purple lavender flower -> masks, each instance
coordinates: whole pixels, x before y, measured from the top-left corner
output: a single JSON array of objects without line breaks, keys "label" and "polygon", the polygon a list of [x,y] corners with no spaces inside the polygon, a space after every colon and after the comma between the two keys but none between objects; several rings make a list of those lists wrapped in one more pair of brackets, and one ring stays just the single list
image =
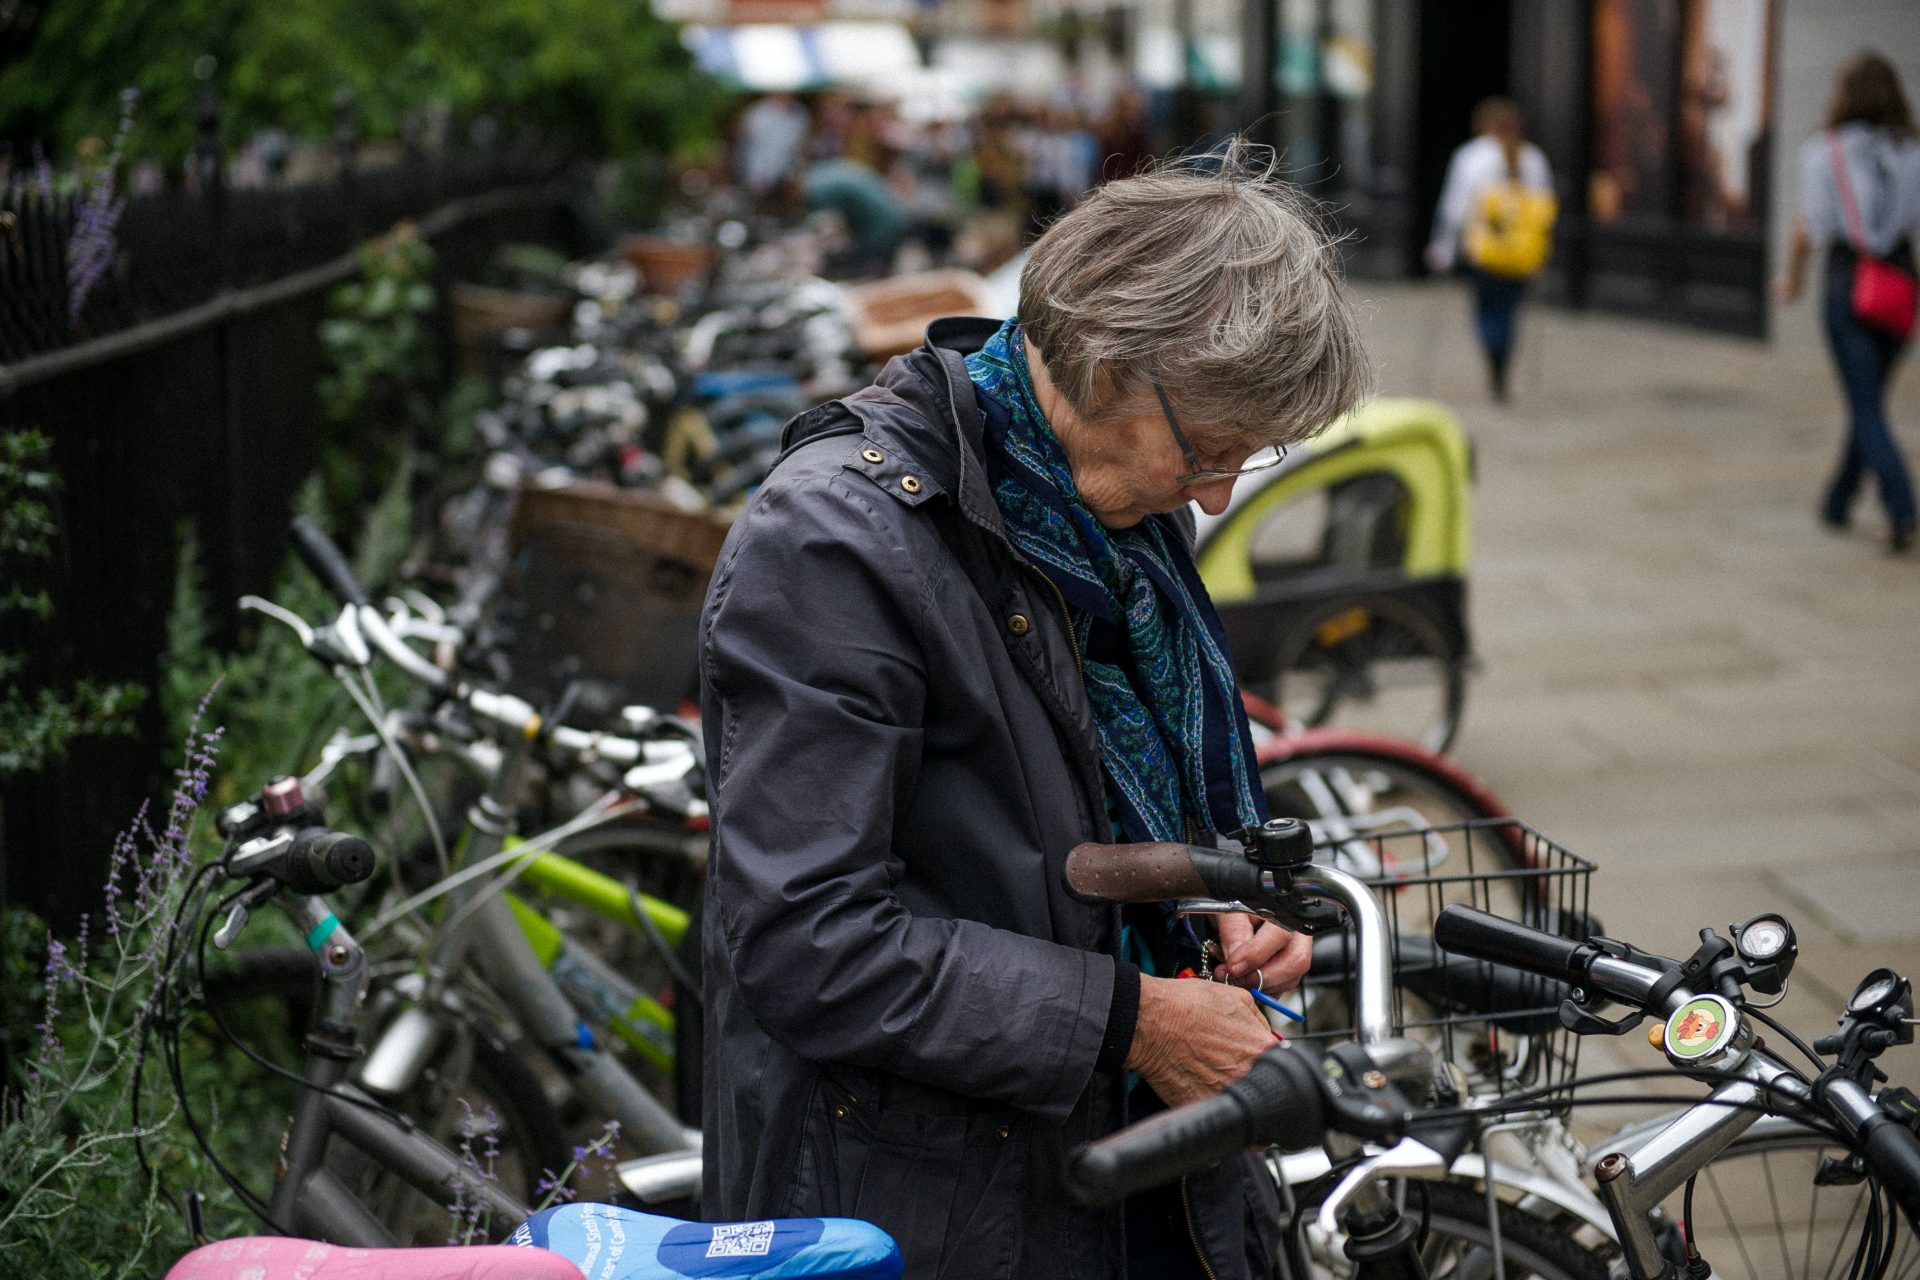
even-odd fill
[{"label": "purple lavender flower", "polygon": [[91,174],[67,248],[67,269],[70,323],[78,324],[88,296],[109,269],[118,251],[114,232],[127,203],[125,196],[116,196],[116,175],[132,125],[138,91],[130,88],[122,91],[120,116],[109,155]]}]

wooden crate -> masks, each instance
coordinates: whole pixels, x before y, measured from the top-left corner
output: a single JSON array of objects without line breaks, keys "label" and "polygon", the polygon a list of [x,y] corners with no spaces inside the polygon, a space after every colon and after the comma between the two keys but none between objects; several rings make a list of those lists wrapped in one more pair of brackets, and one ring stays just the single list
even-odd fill
[{"label": "wooden crate", "polygon": [[635,234],[622,237],[619,243],[620,251],[640,274],[648,291],[666,295],[677,295],[684,286],[706,272],[712,264],[715,254],[714,245],[702,241]]},{"label": "wooden crate", "polygon": [[900,276],[848,288],[847,293],[852,308],[856,343],[869,359],[881,360],[910,351],[922,344],[927,324],[944,316],[989,314],[985,281],[973,272],[948,269]]},{"label": "wooden crate", "polygon": [[584,679],[616,688],[621,698],[670,710],[697,693],[698,619],[708,583],[732,519],[725,513],[687,513],[654,496],[605,486],[584,484],[558,488],[528,488],[521,493],[512,526],[513,595],[520,614],[511,658],[517,683],[555,694],[571,679]]}]

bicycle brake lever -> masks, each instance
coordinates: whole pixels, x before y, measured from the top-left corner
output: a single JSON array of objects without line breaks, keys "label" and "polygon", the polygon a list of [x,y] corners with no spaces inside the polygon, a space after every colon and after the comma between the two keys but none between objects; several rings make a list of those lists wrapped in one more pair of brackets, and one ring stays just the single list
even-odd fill
[{"label": "bicycle brake lever", "polygon": [[1338,1234],[1340,1216],[1346,1207],[1375,1181],[1389,1177],[1435,1181],[1444,1179],[1452,1164],[1445,1156],[1412,1137],[1405,1137],[1391,1147],[1364,1159],[1344,1176],[1321,1204],[1317,1218],[1318,1228],[1330,1235]]},{"label": "bicycle brake lever", "polygon": [[253,911],[277,892],[279,886],[270,879],[248,890],[232,907],[224,923],[215,933],[212,940],[216,949],[223,951],[227,950],[245,927]]},{"label": "bicycle brake lever", "polygon": [[253,595],[244,595],[237,601],[241,610],[257,612],[272,618],[293,630],[304,648],[312,648],[315,638],[314,629],[300,616],[269,600]]}]

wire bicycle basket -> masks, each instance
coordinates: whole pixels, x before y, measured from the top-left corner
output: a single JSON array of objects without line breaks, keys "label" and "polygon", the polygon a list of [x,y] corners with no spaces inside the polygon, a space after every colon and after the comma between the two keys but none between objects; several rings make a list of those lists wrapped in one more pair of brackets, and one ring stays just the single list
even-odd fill
[{"label": "wire bicycle basket", "polygon": [[[1517,819],[1484,819],[1462,823],[1357,832],[1348,824],[1315,824],[1315,860],[1343,867],[1367,882],[1377,896],[1391,930],[1394,962],[1393,1017],[1396,1033],[1426,1042],[1464,1073],[1471,1094],[1497,1097],[1566,1084],[1576,1076],[1579,1038],[1559,1024],[1563,985],[1440,951],[1432,942],[1432,923],[1443,907],[1460,903],[1571,937],[1584,938],[1599,930],[1588,911],[1593,864]],[[1287,1029],[1288,1037],[1311,1044],[1333,1044],[1353,1038],[1353,948],[1350,927],[1315,938],[1313,967],[1301,986],[1306,1024]]]}]

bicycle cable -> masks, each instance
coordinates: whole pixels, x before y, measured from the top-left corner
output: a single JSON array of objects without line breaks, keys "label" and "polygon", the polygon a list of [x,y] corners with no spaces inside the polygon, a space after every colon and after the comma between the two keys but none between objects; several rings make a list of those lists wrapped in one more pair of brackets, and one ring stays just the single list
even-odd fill
[{"label": "bicycle cable", "polygon": [[1828,1064],[1792,1030],[1762,1010],[1747,1004],[1745,1011],[1771,1029],[1779,1033],[1812,1062],[1818,1071],[1823,1072],[1827,1069]]},{"label": "bicycle cable", "polygon": [[313,1092],[358,1106],[410,1131],[419,1128],[415,1121],[374,1099],[330,1086],[316,1085],[302,1075],[265,1057],[242,1040],[229,1026],[215,1001],[205,999],[205,935],[212,925],[210,916],[202,927],[197,956],[197,973],[203,993],[203,1005],[224,1037],[245,1056],[259,1067]]},{"label": "bicycle cable", "polygon": [[644,895],[629,884],[628,889],[630,911],[674,980],[696,1005],[704,1006],[704,999],[699,983],[694,979],[647,910]]},{"label": "bicycle cable", "polygon": [[[419,808],[434,849],[440,873],[444,877],[451,873],[451,861],[442,832],[423,783],[386,723],[386,717],[380,709],[376,690],[372,700],[354,685],[352,672],[341,666],[335,666],[336,677],[368,721],[401,775]],[[371,686],[372,673],[362,673]]]}]

